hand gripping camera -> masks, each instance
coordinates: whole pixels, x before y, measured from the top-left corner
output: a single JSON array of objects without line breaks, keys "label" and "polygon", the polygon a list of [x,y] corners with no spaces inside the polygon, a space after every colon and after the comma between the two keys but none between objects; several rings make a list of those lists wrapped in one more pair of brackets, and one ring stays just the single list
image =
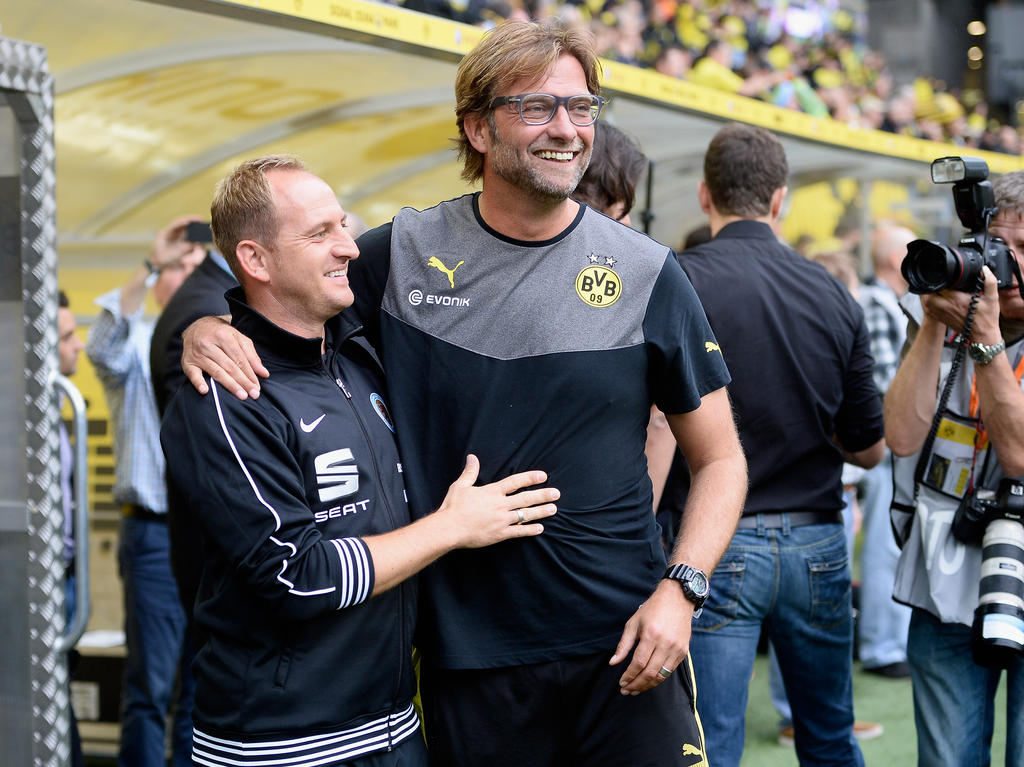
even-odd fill
[{"label": "hand gripping camera", "polygon": [[978,288],[982,267],[987,265],[996,276],[1000,290],[1014,285],[1014,276],[1019,276],[1019,269],[1005,241],[986,232],[990,221],[997,211],[991,182],[987,181],[989,167],[982,159],[969,157],[942,157],[931,162],[932,183],[952,183],[954,202],[958,217],[968,232],[954,248],[920,238],[908,244],[908,253],[901,265],[901,271],[913,294],[926,294],[951,289],[972,293]]},{"label": "hand gripping camera", "polygon": [[976,493],[966,495],[957,510],[953,522],[953,535],[963,543],[980,543],[982,547],[981,579],[979,586],[979,604],[975,611],[972,633],[972,654],[976,664],[994,668],[1007,668],[1016,656],[1024,654],[1024,523],[1024,482],[1010,478],[1000,480],[998,492],[980,488]]}]

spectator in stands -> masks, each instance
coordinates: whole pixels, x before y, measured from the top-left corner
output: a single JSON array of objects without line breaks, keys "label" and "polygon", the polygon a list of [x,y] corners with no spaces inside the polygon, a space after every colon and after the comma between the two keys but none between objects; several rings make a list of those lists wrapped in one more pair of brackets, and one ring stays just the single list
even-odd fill
[{"label": "spectator in stands", "polygon": [[670,44],[662,49],[657,58],[654,67],[659,73],[679,79],[685,79],[692,65],[692,54],[685,48],[677,44]]},{"label": "spectator in stands", "polygon": [[[877,128],[881,122],[872,103],[870,115],[859,102],[868,94],[882,102],[883,111],[893,97],[892,76],[881,53],[866,48],[852,15],[843,8],[831,9],[819,4],[816,9],[824,33],[801,37],[788,33],[781,14],[748,0],[716,4],[662,0],[641,3],[636,0],[615,0],[595,6],[576,0],[560,5],[553,2],[514,3],[506,0],[441,0],[414,0],[422,6],[442,5],[435,13],[490,27],[507,18],[540,20],[554,15],[578,25],[589,25],[603,57],[640,66],[651,66],[676,78],[690,67],[685,61],[719,40],[733,50],[719,59],[724,70],[705,62],[695,79],[721,89],[740,93],[731,74],[755,84],[767,77],[780,78],[769,96],[772,103],[822,117],[831,116],[845,123]],[[886,129],[909,135],[961,143],[959,125],[948,109],[964,110],[941,82],[932,85],[932,97],[946,117],[936,120],[927,102],[918,105],[923,114],[908,117],[899,102]],[[984,148],[1009,152],[1017,141],[992,137]],[[754,96],[768,99],[767,89],[748,84]],[[985,118],[971,126],[971,134],[980,138]]]},{"label": "spectator in stands", "polygon": [[768,90],[786,78],[786,73],[768,70],[758,70],[745,78],[732,70],[733,48],[728,42],[715,38],[708,45],[702,58],[698,59],[688,75],[688,80],[698,84],[744,96],[756,97],[766,94]]},{"label": "spectator in stands", "polygon": [[881,127],[883,131],[912,136],[918,135],[914,115],[914,101],[913,94],[904,89],[890,100],[886,114]]},{"label": "spectator in stands", "polygon": [[1002,125],[997,132],[998,139],[996,147],[996,151],[1008,154],[1017,155],[1021,155],[1021,140],[1016,128],[1010,125]]},{"label": "spectator in stands", "polygon": [[119,764],[123,767],[160,767],[165,764],[166,719],[176,690],[171,737],[174,767],[192,766],[192,702],[194,686],[190,667],[193,653],[170,561],[164,457],[159,444],[160,421],[150,376],[149,351],[154,322],[144,317],[145,299],[150,292],[161,310],[204,257],[202,245],[186,240],[187,224],[200,219],[188,216],[175,219],[157,234],[147,259],[132,271],[125,283],[95,300],[101,310],[89,331],[86,352],[105,391],[113,425],[116,474],[112,496],[123,512],[120,526],[118,560],[123,583],[126,655],[122,684]]}]

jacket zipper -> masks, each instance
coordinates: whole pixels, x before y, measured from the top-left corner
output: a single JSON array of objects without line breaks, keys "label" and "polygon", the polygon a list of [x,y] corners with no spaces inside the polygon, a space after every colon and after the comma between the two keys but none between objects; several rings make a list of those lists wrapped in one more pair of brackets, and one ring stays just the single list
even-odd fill
[{"label": "jacket zipper", "polygon": [[[379,469],[379,464],[372,440],[367,432],[358,410],[352,400],[352,395],[339,375],[334,377],[334,381],[348,401],[354,417],[364,437],[364,441],[368,447],[375,476],[381,496],[382,502],[393,529],[397,529],[396,522],[389,501],[382,474]],[[400,688],[402,676],[407,659],[403,659],[401,649],[405,645],[404,638],[405,634],[404,619],[404,583],[396,586],[398,603],[399,649],[399,670],[396,680],[396,685],[392,698],[392,707],[397,699]],[[392,713],[389,712],[387,724],[387,752],[393,751],[393,740]],[[330,359],[333,364],[339,358],[339,353],[335,348]],[[325,373],[331,374],[324,359]]]}]

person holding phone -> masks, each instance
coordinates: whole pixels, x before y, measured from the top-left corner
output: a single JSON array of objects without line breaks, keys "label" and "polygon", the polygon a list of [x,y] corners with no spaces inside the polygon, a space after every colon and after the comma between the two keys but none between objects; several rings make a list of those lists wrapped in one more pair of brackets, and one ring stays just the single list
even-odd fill
[{"label": "person holding phone", "polygon": [[165,723],[177,677],[180,673],[172,739],[175,767],[191,764],[191,653],[186,649],[185,622],[170,564],[164,462],[159,443],[159,419],[150,376],[149,349],[155,323],[144,316],[144,302],[150,291],[158,307],[164,307],[205,256],[202,246],[187,236],[197,217],[183,216],[173,220],[157,234],[147,259],[120,286],[96,299],[100,312],[90,328],[85,349],[107,396],[113,429],[116,472],[113,497],[122,510],[118,557],[123,586],[127,656],[122,682],[120,765],[164,765]]}]

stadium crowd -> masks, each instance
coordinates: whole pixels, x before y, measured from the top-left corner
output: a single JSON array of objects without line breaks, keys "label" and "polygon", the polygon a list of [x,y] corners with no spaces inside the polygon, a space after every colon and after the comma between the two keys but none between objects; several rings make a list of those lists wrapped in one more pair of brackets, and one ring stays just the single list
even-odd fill
[{"label": "stadium crowd", "polygon": [[874,129],[973,148],[1019,155],[1023,149],[1020,129],[991,118],[988,105],[972,92],[957,93],[940,81],[920,75],[913,83],[897,85],[882,53],[867,47],[865,15],[849,13],[834,0],[781,10],[783,4],[754,0],[488,0],[388,0],[412,9],[488,28],[510,18],[538,20],[556,16],[591,29],[603,58],[641,67],[649,67],[671,76],[867,129]]}]

